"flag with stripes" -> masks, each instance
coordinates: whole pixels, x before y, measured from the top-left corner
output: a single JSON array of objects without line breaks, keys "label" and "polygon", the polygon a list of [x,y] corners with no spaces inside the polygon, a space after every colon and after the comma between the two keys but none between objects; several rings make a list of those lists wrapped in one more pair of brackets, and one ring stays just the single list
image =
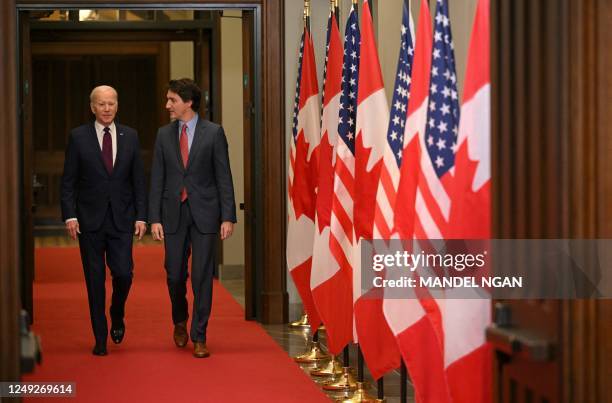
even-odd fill
[{"label": "flag with stripes", "polygon": [[354,148],[357,106],[358,77],[360,62],[360,49],[361,37],[355,8],[352,7],[346,22],[343,55],[340,99],[337,131],[338,135],[335,153],[333,192],[331,207],[330,237],[329,244],[330,251],[337,265],[337,269],[332,278],[333,286],[337,287],[341,296],[335,313],[337,321],[334,325],[334,352],[354,339],[353,328],[353,291],[352,286],[354,235],[353,217],[354,199],[354,177],[355,161]]},{"label": "flag with stripes", "polygon": [[420,138],[422,149],[425,150],[421,159],[416,204],[415,237],[419,239],[447,239],[451,202],[449,191],[454,171],[459,119],[459,103],[453,46],[447,0],[438,0],[434,30],[429,94],[426,125],[424,135]]},{"label": "flag with stripes", "polygon": [[[430,299],[422,300],[415,295],[413,289],[407,289],[405,298],[384,298],[384,313],[398,344],[402,357],[405,362],[415,389],[416,402],[450,402],[450,395],[444,369],[444,359],[440,325],[441,317],[437,305]],[[412,239],[418,219],[416,202],[423,159],[428,159],[426,150],[423,146],[429,108],[430,88],[430,78],[432,71],[432,35],[431,18],[427,0],[421,0],[419,20],[416,38],[414,64],[412,72],[412,82],[406,127],[404,133],[404,147],[400,172],[400,181],[395,205],[396,213],[394,217],[396,229],[402,239]],[[391,275],[401,275],[397,270]]]},{"label": "flag with stripes", "polygon": [[402,159],[403,143],[408,101],[410,97],[410,90],[414,50],[412,35],[412,19],[409,8],[408,0],[403,3],[403,12],[401,30],[401,41],[398,60],[387,135],[387,141],[383,156],[383,160],[376,198],[376,205],[374,234],[375,238],[390,239],[394,231],[394,210],[400,175],[400,168]]},{"label": "flag with stripes", "polygon": [[343,56],[342,43],[335,13],[331,11],[328,22],[327,33],[326,60],[324,73],[323,106],[321,132],[321,141],[319,148],[318,190],[316,204],[315,236],[311,280],[311,288],[314,301],[321,318],[326,327],[327,348],[333,354],[339,354],[343,348],[352,338],[352,296],[350,279],[347,275],[350,271],[343,272],[341,265],[335,260],[330,247],[330,237],[333,201],[336,196],[334,192],[334,169],[336,158],[340,108],[342,92],[342,72]]},{"label": "flag with stripes", "polygon": [[300,46],[293,120],[293,127],[290,146],[290,161],[288,173],[288,218],[287,241],[287,260],[288,268],[301,298],[311,325],[315,330],[319,325],[320,319],[313,301],[310,285],[314,234],[315,211],[318,162],[318,147],[320,140],[320,113],[318,97],[318,86],[312,41],[309,30],[305,26]]},{"label": "flag with stripes", "polygon": [[[490,200],[491,179],[490,156],[491,133],[490,129],[489,14],[489,0],[479,0],[472,30],[468,56],[461,116],[455,161],[455,172],[451,197],[452,201],[449,233],[451,237],[462,239],[489,239],[491,235]],[[491,324],[491,301],[487,299],[448,299],[444,300],[445,365],[451,396],[455,402],[487,403],[492,401],[492,381],[491,377],[492,359],[491,349],[485,338],[486,328]]]},{"label": "flag with stripes", "polygon": [[354,217],[356,246],[355,251],[353,281],[355,327],[362,352],[366,363],[374,379],[378,379],[387,372],[400,366],[400,355],[393,335],[383,314],[383,296],[380,290],[365,286],[362,290],[361,277],[361,241],[373,238],[376,198],[383,157],[387,143],[387,135],[389,112],[375,41],[371,12],[368,0],[364,0],[361,26],[363,31],[359,75],[358,101],[355,148],[355,196]]}]

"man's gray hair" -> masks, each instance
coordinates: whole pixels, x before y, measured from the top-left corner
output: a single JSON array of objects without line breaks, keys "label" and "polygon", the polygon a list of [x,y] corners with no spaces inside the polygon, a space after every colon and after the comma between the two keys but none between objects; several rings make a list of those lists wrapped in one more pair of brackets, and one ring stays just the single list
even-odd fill
[{"label": "man's gray hair", "polygon": [[112,87],[107,85],[103,85],[93,88],[93,89],[90,94],[90,103],[94,103],[95,98],[97,93],[101,91],[112,91],[115,95],[115,97],[118,101],[118,94],[116,90]]}]

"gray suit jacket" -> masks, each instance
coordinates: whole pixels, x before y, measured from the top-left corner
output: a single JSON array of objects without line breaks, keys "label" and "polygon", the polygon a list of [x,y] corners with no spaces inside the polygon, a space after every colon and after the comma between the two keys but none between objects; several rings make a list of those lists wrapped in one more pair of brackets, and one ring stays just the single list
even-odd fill
[{"label": "gray suit jacket", "polygon": [[200,233],[219,233],[220,223],[224,221],[236,222],[236,213],[233,184],[229,160],[227,140],[223,128],[215,123],[199,118],[197,123],[191,148],[190,148],[187,168],[183,165],[179,145],[178,120],[160,128],[157,133],[152,166],[149,205],[149,222],[154,223],[162,223],[165,233],[174,234],[178,229],[180,214],[180,197],[183,187],[187,188],[188,202],[195,223]]}]

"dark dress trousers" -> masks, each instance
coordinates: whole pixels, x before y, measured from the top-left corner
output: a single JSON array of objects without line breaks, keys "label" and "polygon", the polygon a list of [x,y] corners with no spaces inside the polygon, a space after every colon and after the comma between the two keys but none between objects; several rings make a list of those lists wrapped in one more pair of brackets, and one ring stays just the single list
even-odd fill
[{"label": "dark dress trousers", "polygon": [[106,264],[109,268],[113,279],[113,291],[110,312],[113,324],[123,325],[124,308],[131,284],[133,273],[132,246],[135,221],[147,221],[146,185],[137,132],[132,128],[115,123],[116,131],[116,155],[112,173],[108,172],[104,164],[101,149],[93,122],[76,128],[71,131],[65,156],[64,171],[61,182],[61,205],[63,221],[69,218],[77,218],[80,226],[79,244],[87,288],[91,321],[96,343],[106,343],[108,328],[105,312],[105,286]]},{"label": "dark dress trousers", "polygon": [[[194,301],[190,336],[192,341],[205,342],[207,325],[211,310],[213,273],[216,262],[216,244],[222,221],[237,222],[232,177],[229,162],[227,139],[221,126],[199,118],[195,130],[186,169],[182,160],[179,143],[179,121],[174,122],[159,129],[156,140],[151,175],[151,185],[149,201],[149,222],[162,224],[164,232],[165,262],[167,281],[172,307],[172,319],[175,324],[188,320],[188,310],[186,297],[187,261],[190,253],[192,257],[191,279]],[[186,187],[187,199],[181,203],[181,190]]]}]

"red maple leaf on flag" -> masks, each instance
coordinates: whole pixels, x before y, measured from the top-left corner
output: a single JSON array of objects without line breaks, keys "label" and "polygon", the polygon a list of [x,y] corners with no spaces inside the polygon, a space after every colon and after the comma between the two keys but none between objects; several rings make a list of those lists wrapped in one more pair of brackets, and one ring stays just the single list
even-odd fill
[{"label": "red maple leaf on flag", "polygon": [[399,183],[397,196],[396,200],[400,201],[395,205],[396,213],[394,216],[394,230],[398,232],[401,238],[406,239],[412,239],[415,221],[415,213],[414,209],[419,172],[419,167],[421,155],[417,134],[414,140],[409,143],[404,150]]},{"label": "red maple leaf on flag", "polygon": [[[317,211],[318,229],[320,233],[325,227],[330,226],[331,216],[331,210],[333,195],[334,167],[331,163],[334,150],[333,146],[329,142],[328,131],[325,131],[318,148],[319,153],[318,157],[322,163],[319,167],[319,178],[317,198]],[[323,161],[330,161],[330,163],[323,163]]]},{"label": "red maple leaf on flag", "polygon": [[290,190],[296,219],[299,219],[302,214],[309,218],[314,222],[315,213],[316,191],[316,183],[312,183],[317,179],[317,154],[316,149],[308,160],[309,144],[305,139],[303,131],[300,131],[297,137],[295,147],[296,148],[295,155],[294,177],[292,186]]},{"label": "red maple leaf on flag", "polygon": [[[491,182],[489,181],[476,192],[470,191],[464,193],[454,192],[451,208],[449,226],[452,230],[449,235],[449,238],[463,239],[482,239],[490,237],[490,210],[481,207],[490,204],[490,192]],[[458,150],[456,160],[462,167],[457,169],[456,172],[453,185],[458,189],[472,189],[472,184],[475,178],[479,162],[470,159],[468,155],[468,143],[466,140]]]},{"label": "red maple leaf on flag", "polygon": [[358,184],[355,190],[356,195],[354,207],[354,212],[355,232],[356,238],[372,239],[373,233],[373,226],[375,213],[376,197],[382,164],[382,159],[375,164],[369,172],[367,168],[372,148],[365,147],[363,143],[363,135],[360,134],[356,137],[355,146],[355,183]]}]

